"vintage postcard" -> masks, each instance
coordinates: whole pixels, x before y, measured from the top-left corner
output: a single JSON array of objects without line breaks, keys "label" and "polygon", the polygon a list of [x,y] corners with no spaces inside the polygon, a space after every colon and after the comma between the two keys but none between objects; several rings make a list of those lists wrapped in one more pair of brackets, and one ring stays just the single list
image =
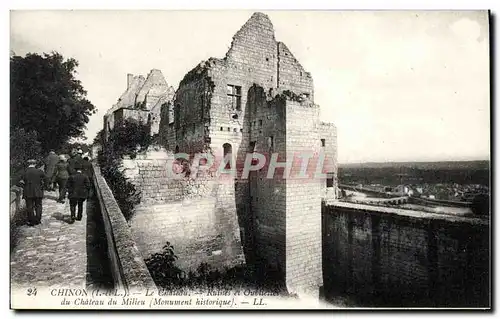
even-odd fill
[{"label": "vintage postcard", "polygon": [[14,10],[10,12],[10,309],[219,309],[224,310],[402,308],[491,309],[490,152],[490,16],[489,11],[147,11],[91,10],[42,11]]}]

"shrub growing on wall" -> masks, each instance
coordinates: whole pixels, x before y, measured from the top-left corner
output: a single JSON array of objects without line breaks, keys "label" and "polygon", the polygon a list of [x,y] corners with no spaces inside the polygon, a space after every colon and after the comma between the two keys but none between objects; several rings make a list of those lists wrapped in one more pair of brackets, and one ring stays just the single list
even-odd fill
[{"label": "shrub growing on wall", "polygon": [[104,149],[99,152],[98,161],[103,176],[106,180],[113,193],[115,199],[127,221],[133,216],[133,208],[140,203],[140,193],[133,184],[127,181],[127,180],[121,171],[121,158],[117,157],[113,152],[108,149]]},{"label": "shrub growing on wall", "polygon": [[110,133],[107,141],[102,143],[103,147],[98,156],[98,162],[103,176],[107,181],[120,208],[127,221],[132,217],[134,207],[140,203],[140,191],[131,183],[126,179],[121,170],[122,161],[123,157],[127,155],[134,159],[139,149],[144,149],[148,147],[151,141],[149,133],[149,127],[133,120],[125,120],[117,125]]},{"label": "shrub growing on wall", "polygon": [[201,263],[194,272],[191,271],[187,273],[175,264],[178,258],[171,243],[167,242],[162,251],[151,255],[144,260],[150,273],[157,286],[171,290],[182,289],[188,288],[189,289],[234,289],[259,288],[285,295],[286,291],[277,284],[276,278],[267,277],[266,279],[259,278],[252,274],[246,266],[242,265],[226,268],[222,271],[215,270],[208,263]]}]

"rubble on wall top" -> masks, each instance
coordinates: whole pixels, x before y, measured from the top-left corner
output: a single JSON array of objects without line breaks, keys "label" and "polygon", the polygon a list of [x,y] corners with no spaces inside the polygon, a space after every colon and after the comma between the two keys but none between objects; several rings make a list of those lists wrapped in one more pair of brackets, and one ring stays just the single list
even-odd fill
[{"label": "rubble on wall top", "polygon": [[199,77],[204,74],[207,70],[214,66],[218,63],[224,63],[225,61],[226,60],[212,57],[207,60],[202,61],[184,76],[179,85],[180,86],[194,79]]}]

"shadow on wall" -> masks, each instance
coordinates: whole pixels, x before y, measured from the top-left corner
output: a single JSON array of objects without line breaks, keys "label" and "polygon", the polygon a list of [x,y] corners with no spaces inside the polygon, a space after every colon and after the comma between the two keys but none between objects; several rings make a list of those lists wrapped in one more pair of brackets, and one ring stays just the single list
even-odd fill
[{"label": "shadow on wall", "polygon": [[252,208],[252,200],[250,188],[259,186],[252,183],[257,175],[257,171],[251,171],[247,179],[241,179],[244,165],[247,154],[255,151],[255,142],[251,141],[251,126],[248,124],[257,116],[257,110],[266,106],[267,102],[266,93],[263,87],[254,84],[247,92],[247,100],[243,117],[241,119],[243,131],[241,137],[240,146],[236,155],[236,163],[237,177],[234,182],[235,190],[235,199],[237,215],[239,224],[244,252],[247,262],[247,266],[251,268],[258,281],[263,282],[272,282],[274,286],[285,287],[285,264],[279,264],[275,267],[270,267],[268,262],[265,257],[259,252],[257,242],[258,238],[257,234],[256,213]]},{"label": "shadow on wall", "polygon": [[100,206],[94,188],[93,189],[92,196],[87,202],[86,208],[87,220],[87,236],[86,240],[87,252],[87,275],[86,279],[88,288],[93,288],[110,289],[114,288],[113,279],[111,272],[109,258],[107,253],[108,249],[107,241]]}]

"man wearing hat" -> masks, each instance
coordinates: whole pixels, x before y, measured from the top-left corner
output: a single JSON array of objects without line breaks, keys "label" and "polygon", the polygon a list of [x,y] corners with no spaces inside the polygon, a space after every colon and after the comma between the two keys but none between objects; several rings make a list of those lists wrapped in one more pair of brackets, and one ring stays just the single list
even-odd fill
[{"label": "man wearing hat", "polygon": [[23,184],[23,196],[26,202],[28,225],[32,226],[36,224],[40,224],[42,215],[42,204],[44,183],[46,177],[44,172],[40,169],[36,168],[37,160],[31,159],[27,161],[28,167],[24,173],[21,178]]},{"label": "man wearing hat", "polygon": [[54,185],[56,184],[55,182],[54,173],[55,167],[59,161],[59,158],[54,151],[50,151],[49,154],[45,160],[45,172],[47,180],[46,181],[46,189],[49,190],[53,190],[55,189]]},{"label": "man wearing hat", "polygon": [[69,171],[71,175],[75,174],[76,170],[75,171],[75,167],[77,164],[81,166],[82,160],[82,156],[83,152],[82,149],[79,148],[76,152],[72,153],[74,154],[68,161]]},{"label": "man wearing hat", "polygon": [[63,203],[66,197],[66,187],[67,181],[70,175],[69,172],[69,166],[64,155],[60,155],[59,158],[59,162],[56,164],[54,172],[54,177],[59,187],[59,195],[58,202]]},{"label": "man wearing hat", "polygon": [[67,182],[68,196],[70,203],[71,221],[74,222],[75,218],[75,214],[76,206],[78,206],[78,212],[75,220],[81,220],[83,213],[83,203],[89,196],[91,185],[90,181],[87,175],[83,174],[82,169],[81,163],[75,163],[75,173],[71,175]]}]

